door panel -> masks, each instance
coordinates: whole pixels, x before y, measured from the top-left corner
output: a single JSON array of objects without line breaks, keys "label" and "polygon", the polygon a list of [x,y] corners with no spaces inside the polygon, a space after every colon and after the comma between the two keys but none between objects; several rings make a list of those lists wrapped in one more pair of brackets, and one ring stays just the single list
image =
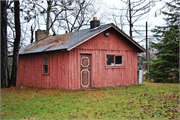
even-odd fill
[{"label": "door panel", "polygon": [[81,88],[90,88],[90,79],[91,71],[90,73],[91,67],[91,55],[79,55],[81,56],[80,65],[81,65],[80,68],[81,71],[80,76],[80,80],[81,86],[80,84]]}]

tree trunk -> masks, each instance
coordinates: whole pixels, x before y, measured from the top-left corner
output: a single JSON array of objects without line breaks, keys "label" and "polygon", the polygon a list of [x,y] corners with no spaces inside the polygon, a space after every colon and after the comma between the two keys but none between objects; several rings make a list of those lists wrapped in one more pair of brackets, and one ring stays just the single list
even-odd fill
[{"label": "tree trunk", "polygon": [[129,1],[129,22],[130,26],[129,24],[130,30],[130,36],[132,39],[132,24],[133,26],[132,21],[131,10],[132,12],[131,8],[131,4],[130,0]]},{"label": "tree trunk", "polygon": [[9,76],[8,72],[9,74],[8,69],[8,58],[7,43],[7,18],[6,5],[6,1],[1,1],[1,88],[9,87]]},{"label": "tree trunk", "polygon": [[33,24],[31,27],[31,39],[30,43],[33,43],[34,39],[33,38],[33,31],[34,33],[33,28]]},{"label": "tree trunk", "polygon": [[17,72],[18,61],[19,55],[19,51],[20,39],[21,33],[20,22],[19,7],[19,1],[16,1],[14,0],[14,13],[15,27],[16,37],[14,42],[13,57],[12,69],[11,80],[13,86],[16,86]]},{"label": "tree trunk", "polygon": [[50,18],[50,13],[52,1],[50,0],[51,1],[47,1],[48,6],[47,11],[47,17],[46,26],[46,30],[49,30],[49,26]]}]

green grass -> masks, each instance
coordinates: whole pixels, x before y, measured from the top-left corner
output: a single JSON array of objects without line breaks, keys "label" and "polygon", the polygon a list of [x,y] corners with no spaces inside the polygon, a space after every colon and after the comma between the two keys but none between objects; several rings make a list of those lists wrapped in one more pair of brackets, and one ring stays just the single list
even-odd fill
[{"label": "green grass", "polygon": [[1,119],[179,119],[179,84],[167,84],[144,82],[143,85],[136,85],[116,87],[106,87],[99,88],[95,90],[89,91],[80,90],[72,91],[68,90],[52,89],[37,88],[27,87],[13,87],[9,88],[1,89]]}]

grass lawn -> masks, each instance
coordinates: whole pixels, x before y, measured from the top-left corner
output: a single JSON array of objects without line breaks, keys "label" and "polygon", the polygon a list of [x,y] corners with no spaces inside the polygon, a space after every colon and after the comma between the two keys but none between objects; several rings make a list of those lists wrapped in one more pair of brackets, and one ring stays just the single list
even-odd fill
[{"label": "grass lawn", "polygon": [[97,88],[99,89],[89,91],[81,90],[72,91],[68,90],[52,89],[39,88],[25,87],[14,87],[1,89],[1,119],[179,119],[179,84],[165,84],[157,83],[143,82],[143,85],[133,85],[126,87],[125,86],[117,87]]}]

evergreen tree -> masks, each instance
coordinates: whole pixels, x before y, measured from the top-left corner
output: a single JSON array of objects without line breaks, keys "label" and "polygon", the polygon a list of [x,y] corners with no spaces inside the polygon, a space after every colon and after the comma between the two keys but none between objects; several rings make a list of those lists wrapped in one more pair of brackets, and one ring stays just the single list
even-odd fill
[{"label": "evergreen tree", "polygon": [[148,63],[150,67],[149,71],[148,71],[147,75],[151,80],[152,78],[155,82],[170,83],[178,83],[179,81],[179,39],[180,31],[178,27],[180,24],[180,13],[179,15],[180,7],[180,1],[176,0],[168,4],[167,2],[167,4],[169,11],[167,12],[162,12],[168,17],[163,19],[166,21],[166,26],[158,26],[153,30],[151,31],[155,33],[154,37],[156,37],[158,41],[158,43],[152,43],[151,47],[157,49],[158,51],[157,55],[156,53],[157,58],[156,60],[152,60],[149,62]]}]

